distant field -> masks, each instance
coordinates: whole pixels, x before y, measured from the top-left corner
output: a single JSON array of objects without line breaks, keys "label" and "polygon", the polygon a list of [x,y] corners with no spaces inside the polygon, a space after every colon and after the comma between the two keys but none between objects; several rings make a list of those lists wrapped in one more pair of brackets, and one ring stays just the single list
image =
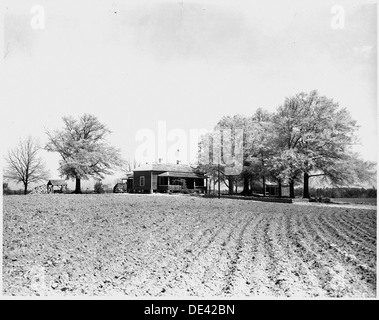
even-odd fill
[{"label": "distant field", "polygon": [[74,295],[118,295],[133,297],[255,297],[320,297],[376,297],[376,206],[366,209],[310,204],[271,203],[174,195],[103,194],[97,195],[50,194],[46,195],[9,196],[3,197],[3,294],[25,296],[46,295],[51,296]]},{"label": "distant field", "polygon": [[377,198],[331,198],[331,201],[334,202],[355,203],[353,204],[369,204],[376,205],[377,203]]}]

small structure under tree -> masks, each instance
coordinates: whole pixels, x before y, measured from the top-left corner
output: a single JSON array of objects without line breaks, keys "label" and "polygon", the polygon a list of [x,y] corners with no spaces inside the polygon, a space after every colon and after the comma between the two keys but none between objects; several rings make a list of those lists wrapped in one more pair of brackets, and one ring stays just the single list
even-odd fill
[{"label": "small structure under tree", "polygon": [[265,189],[265,194],[266,196],[277,197],[289,197],[290,195],[290,189],[289,185],[285,184],[286,185],[282,185],[270,183],[266,183],[264,187]]},{"label": "small structure under tree", "polygon": [[47,193],[62,193],[62,192],[67,190],[67,182],[64,180],[49,180],[47,184]]}]

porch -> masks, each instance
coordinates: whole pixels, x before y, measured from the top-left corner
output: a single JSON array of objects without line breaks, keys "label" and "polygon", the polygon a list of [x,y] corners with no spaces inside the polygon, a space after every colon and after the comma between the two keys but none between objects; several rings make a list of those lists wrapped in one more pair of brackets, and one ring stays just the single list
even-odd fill
[{"label": "porch", "polygon": [[180,192],[186,190],[193,192],[198,192],[203,193],[206,191],[206,187],[204,183],[204,177],[195,174],[190,173],[186,174],[182,173],[172,173],[166,172],[158,175],[157,192]]}]

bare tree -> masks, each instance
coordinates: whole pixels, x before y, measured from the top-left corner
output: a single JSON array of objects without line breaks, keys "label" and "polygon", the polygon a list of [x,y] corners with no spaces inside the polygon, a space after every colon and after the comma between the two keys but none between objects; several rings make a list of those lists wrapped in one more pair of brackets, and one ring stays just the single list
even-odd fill
[{"label": "bare tree", "polygon": [[49,175],[49,171],[47,170],[42,158],[38,157],[38,153],[41,149],[38,141],[30,136],[23,140],[21,140],[15,148],[9,150],[5,160],[7,164],[4,171],[4,177],[14,181],[17,183],[23,183],[24,187],[24,194],[26,194],[28,189],[28,185],[46,179]]},{"label": "bare tree", "polygon": [[121,168],[121,171],[126,175],[127,175],[139,166],[139,165],[136,159],[132,159],[134,160],[132,162],[130,158],[129,160],[125,161],[125,165]]}]

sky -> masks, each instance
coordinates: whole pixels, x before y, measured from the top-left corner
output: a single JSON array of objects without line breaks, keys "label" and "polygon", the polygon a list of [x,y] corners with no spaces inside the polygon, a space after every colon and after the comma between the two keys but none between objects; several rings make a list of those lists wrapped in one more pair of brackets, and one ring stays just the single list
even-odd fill
[{"label": "sky", "polygon": [[[92,113],[112,130],[107,140],[120,150],[127,161],[146,154],[138,153],[149,145],[152,160],[177,148],[191,160],[191,132],[212,129],[222,116],[238,114],[251,115],[260,107],[274,112],[287,96],[315,89],[348,109],[360,127],[358,134],[361,144],[354,147],[366,160],[377,161],[377,7],[375,1],[234,1],[71,1],[42,0],[36,1],[5,1],[3,9],[3,57],[1,65],[1,151],[3,155],[19,141],[29,135],[38,138],[43,146],[47,141],[46,131],[63,128],[62,116],[78,117],[85,113]],[[42,150],[40,154],[44,158],[53,178],[59,178],[58,169],[59,155]],[[113,184],[120,174],[105,178],[106,183]]]}]

